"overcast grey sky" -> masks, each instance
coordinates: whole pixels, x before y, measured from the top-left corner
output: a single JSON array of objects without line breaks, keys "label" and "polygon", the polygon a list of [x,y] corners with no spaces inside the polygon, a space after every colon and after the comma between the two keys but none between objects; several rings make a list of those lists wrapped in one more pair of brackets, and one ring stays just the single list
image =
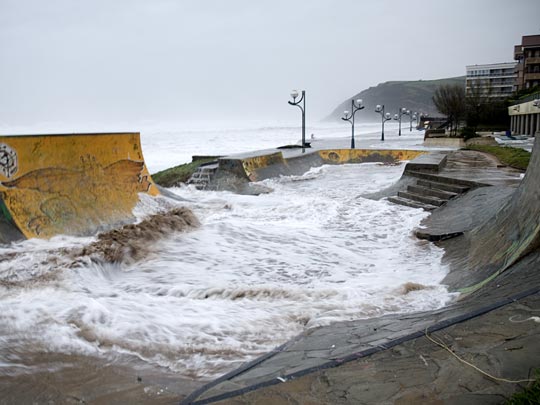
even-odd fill
[{"label": "overcast grey sky", "polygon": [[351,0],[35,0],[0,0],[0,124],[30,124],[46,120],[72,123],[152,120],[221,119],[261,118],[269,121],[294,119],[299,112],[286,104],[291,88],[306,89],[310,121],[322,118],[344,99],[366,88],[384,81],[430,79],[464,75],[465,65],[512,61],[514,45],[520,43],[522,35],[540,34],[540,0],[534,0],[381,0],[373,1]]}]

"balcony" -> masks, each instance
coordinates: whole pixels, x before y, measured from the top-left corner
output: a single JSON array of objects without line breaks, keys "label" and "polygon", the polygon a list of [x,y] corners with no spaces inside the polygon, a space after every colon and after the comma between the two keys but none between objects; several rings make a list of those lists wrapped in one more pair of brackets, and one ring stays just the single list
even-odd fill
[{"label": "balcony", "polygon": [[525,73],[524,76],[524,80],[527,81],[536,80],[540,80],[540,73]]},{"label": "balcony", "polygon": [[530,57],[524,60],[526,65],[533,64],[540,64],[540,57]]},{"label": "balcony", "polygon": [[491,73],[479,75],[477,74],[475,75],[469,72],[468,72],[466,77],[469,78],[475,79],[492,78],[514,78],[516,75],[514,71],[514,73],[508,72],[506,72],[502,74],[497,74]]}]

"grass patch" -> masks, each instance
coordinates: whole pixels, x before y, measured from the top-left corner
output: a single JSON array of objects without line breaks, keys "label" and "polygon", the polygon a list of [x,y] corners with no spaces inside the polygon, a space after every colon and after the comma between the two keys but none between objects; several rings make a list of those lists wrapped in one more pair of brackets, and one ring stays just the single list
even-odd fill
[{"label": "grass patch", "polygon": [[464,149],[474,150],[491,154],[498,158],[502,163],[508,166],[522,170],[526,170],[530,160],[531,153],[525,150],[519,148],[495,146],[481,145],[471,145]]},{"label": "grass patch", "polygon": [[196,170],[200,166],[206,163],[212,162],[216,158],[205,158],[190,163],[184,164],[171,168],[161,171],[151,175],[154,182],[163,187],[171,187],[179,184],[180,183],[185,183]]},{"label": "grass patch", "polygon": [[505,405],[523,405],[540,404],[540,376],[537,371],[535,381],[527,387],[521,391],[514,394],[505,402]]}]

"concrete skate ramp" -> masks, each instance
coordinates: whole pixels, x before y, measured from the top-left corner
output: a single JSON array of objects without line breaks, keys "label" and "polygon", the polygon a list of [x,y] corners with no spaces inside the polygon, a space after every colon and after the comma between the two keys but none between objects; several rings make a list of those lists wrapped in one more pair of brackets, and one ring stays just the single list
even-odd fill
[{"label": "concrete skate ramp", "polygon": [[133,219],[132,211],[138,200],[138,193],[146,193],[154,196],[159,194],[145,166],[141,148],[139,133],[105,133],[93,134],[0,136],[0,242],[6,243],[21,238],[48,238],[57,234],[86,235]]},{"label": "concrete skate ramp", "polygon": [[378,162],[390,164],[396,163],[400,161],[411,160],[426,153],[426,151],[414,150],[387,150],[383,149],[379,150],[365,149],[335,149],[331,150],[320,150],[318,154],[326,164],[366,163],[371,162]]},{"label": "concrete skate ramp", "polygon": [[513,194],[487,222],[469,232],[465,233],[464,237],[449,243],[450,261],[455,269],[444,281],[463,293],[470,293],[477,290],[509,268],[528,254],[540,248],[540,137],[536,137],[531,159],[525,176],[518,188]]},{"label": "concrete skate ramp", "polygon": [[219,169],[223,170],[250,181],[258,181],[282,175],[301,175],[311,168],[320,166],[324,164],[334,164],[380,162],[390,164],[405,160],[411,160],[420,155],[426,153],[425,151],[411,150],[382,150],[360,149],[334,149],[330,150],[317,150],[285,159],[281,152],[272,152],[264,154],[229,157],[219,159]]}]

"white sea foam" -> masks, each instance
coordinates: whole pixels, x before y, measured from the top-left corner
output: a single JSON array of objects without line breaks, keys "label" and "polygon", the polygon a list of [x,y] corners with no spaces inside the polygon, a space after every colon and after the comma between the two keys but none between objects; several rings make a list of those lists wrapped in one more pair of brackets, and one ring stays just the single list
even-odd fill
[{"label": "white sea foam", "polygon": [[[171,189],[196,213],[203,225],[192,232],[175,234],[155,245],[151,254],[135,264],[115,265],[84,262],[74,266],[63,266],[64,259],[58,248],[84,246],[93,238],[56,237],[48,241],[31,240],[1,249],[0,279],[32,280],[39,274],[57,271],[56,277],[9,288],[0,286],[0,372],[20,372],[26,369],[20,365],[24,353],[45,351],[94,355],[109,358],[128,358],[134,356],[146,362],[171,368],[186,376],[206,378],[225,372],[289,339],[308,327],[391,313],[433,309],[442,306],[452,297],[440,283],[446,270],[441,264],[442,250],[413,236],[410,231],[427,215],[424,211],[361,198],[361,194],[378,190],[395,182],[401,174],[404,166],[385,166],[375,164],[318,167],[302,176],[266,180],[263,184],[275,190],[267,195],[245,196],[222,192],[207,192],[185,187]],[[143,199],[136,210],[137,217],[152,214],[178,202]],[[427,287],[404,294],[402,285],[410,281]]]}]

